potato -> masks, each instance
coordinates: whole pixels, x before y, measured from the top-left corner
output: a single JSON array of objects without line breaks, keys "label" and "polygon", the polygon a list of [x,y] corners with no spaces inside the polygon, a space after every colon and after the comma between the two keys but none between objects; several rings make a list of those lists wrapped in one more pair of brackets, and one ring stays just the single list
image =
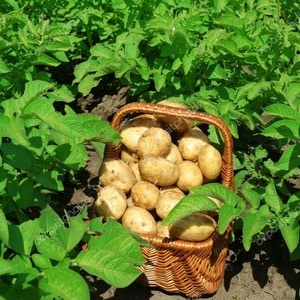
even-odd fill
[{"label": "potato", "polygon": [[200,149],[198,156],[198,164],[201,171],[207,182],[216,180],[219,176],[221,172],[222,166],[222,157],[219,151],[213,146],[209,144],[207,144]]},{"label": "potato", "polygon": [[139,139],[145,131],[152,127],[162,127],[161,122],[158,120],[153,116],[149,114],[143,114],[141,115],[136,117],[130,120],[122,127],[120,131],[120,135],[122,138],[121,142],[128,150],[132,152],[136,152],[137,150],[137,144]]},{"label": "potato", "polygon": [[142,180],[141,177],[139,170],[138,164],[138,160],[137,162],[130,162],[129,165],[135,175],[137,181],[141,181]]},{"label": "potato", "polygon": [[134,205],[131,195],[130,198],[129,196],[126,200],[127,204],[127,207],[135,206]]},{"label": "potato", "polygon": [[115,186],[109,185],[104,187],[103,187],[99,190],[97,199],[94,203],[94,207],[96,212],[99,216],[103,216],[104,220],[106,220],[109,218],[115,219],[117,220],[121,218],[127,207],[126,197],[124,192],[120,189]]},{"label": "potato", "polygon": [[132,187],[137,181],[135,175],[129,165],[124,162],[120,159],[105,159],[102,164],[99,173],[99,179],[100,183],[104,186],[110,185],[114,185],[122,189],[125,193],[129,192]]},{"label": "potato", "polygon": [[156,207],[156,212],[158,216],[162,219],[166,218],[169,213],[178,202],[179,204],[180,200],[186,195],[182,192],[172,191],[167,191],[169,192],[165,192],[158,197],[158,201]]},{"label": "potato", "polygon": [[178,165],[164,158],[151,155],[147,155],[139,160],[138,164],[140,173],[142,179],[150,182],[156,185],[161,186],[169,186],[174,184],[177,180],[179,176],[179,169]]},{"label": "potato", "polygon": [[[176,132],[182,133],[193,127],[194,121],[177,117],[168,116],[162,115],[156,115],[156,118],[163,122],[163,123],[167,124],[168,128],[169,128],[173,131],[178,131]],[[172,107],[182,108],[186,108],[185,106],[179,103],[168,100],[163,100],[159,102],[156,104],[163,105],[164,105]]]},{"label": "potato", "polygon": [[166,159],[175,163],[178,163],[182,161],[183,159],[181,154],[178,148],[175,144],[172,143],[171,146],[170,151],[165,157]]},{"label": "potato", "polygon": [[160,193],[162,194],[169,191],[175,191],[180,192],[184,194],[177,186],[173,185],[173,186],[160,187]]},{"label": "potato", "polygon": [[141,158],[147,155],[163,156],[167,155],[170,151],[172,142],[170,134],[166,131],[160,128],[158,128],[152,127],[143,133],[143,135],[139,138],[137,146],[137,153],[140,158]]},{"label": "potato", "polygon": [[210,237],[216,230],[217,225],[215,220],[211,217],[207,215],[200,213],[196,213],[182,219],[175,223],[170,225],[170,237],[180,239],[182,240],[198,242],[203,241]]},{"label": "potato", "polygon": [[198,159],[198,155],[201,148],[203,146],[210,143],[208,137],[201,129],[197,127],[193,127],[193,128],[185,132],[183,136],[178,140],[178,147],[182,155],[183,159],[187,160],[191,160],[194,161]]},{"label": "potato", "polygon": [[157,186],[147,181],[139,181],[135,184],[134,184],[131,190],[131,195],[134,205],[137,206],[144,208],[148,210],[151,210],[155,208],[159,198],[160,192]]},{"label": "potato", "polygon": [[140,207],[132,206],[133,207],[128,207],[122,217],[121,222],[125,228],[126,227],[129,230],[138,234],[146,234],[155,235],[157,232],[157,227],[156,222],[153,216],[145,209]]},{"label": "potato", "polygon": [[169,227],[168,225],[162,225],[161,222],[163,221],[158,221],[157,224],[157,235],[161,237],[163,237],[170,238]]},{"label": "potato", "polygon": [[136,153],[134,152],[129,151],[129,149],[127,149],[124,145],[121,150],[121,154],[120,156],[122,161],[127,162],[125,163],[136,162],[138,161],[138,157]]},{"label": "potato", "polygon": [[181,190],[186,192],[190,190],[191,188],[200,186],[203,182],[203,177],[200,169],[195,163],[191,161],[186,160],[184,161],[183,161],[178,164],[179,168],[179,177],[176,183],[176,184]]}]

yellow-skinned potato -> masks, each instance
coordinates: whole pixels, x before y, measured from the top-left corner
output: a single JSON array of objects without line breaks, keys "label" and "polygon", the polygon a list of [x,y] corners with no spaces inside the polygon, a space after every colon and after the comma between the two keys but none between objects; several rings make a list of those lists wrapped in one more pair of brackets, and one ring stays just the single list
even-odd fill
[{"label": "yellow-skinned potato", "polygon": [[134,205],[137,206],[150,210],[154,209],[156,207],[160,193],[160,192],[157,186],[147,181],[139,181],[135,184],[134,184],[131,190],[131,195]]},{"label": "yellow-skinned potato", "polygon": [[162,194],[166,192],[173,191],[175,191],[180,192],[184,194],[177,186],[174,185],[172,186],[161,187],[160,189],[160,193]]},{"label": "yellow-skinned potato", "polygon": [[157,232],[157,225],[155,220],[151,213],[145,209],[140,207],[132,206],[133,207],[128,207],[122,217],[121,222],[125,228],[126,227],[129,230],[138,234],[146,234],[155,235]]},{"label": "yellow-skinned potato", "polygon": [[193,128],[185,132],[183,136],[179,139],[178,143],[178,147],[182,155],[183,159],[188,160],[194,161],[198,159],[198,155],[201,148],[203,146],[210,143],[209,139],[205,133],[199,128],[197,127],[193,127]]},{"label": "yellow-skinned potato", "polygon": [[102,164],[99,173],[99,178],[100,184],[104,186],[111,185],[116,186],[122,190],[126,193],[129,192],[132,187],[137,181],[135,175],[129,165],[124,162],[120,159],[105,159]]},{"label": "yellow-skinned potato", "polygon": [[146,156],[141,158],[138,163],[139,165],[139,169],[142,179],[150,182],[156,185],[161,186],[170,186],[174,184],[177,180],[179,176],[179,169],[178,165],[164,158],[151,155]]},{"label": "yellow-skinned potato", "polygon": [[163,156],[167,155],[170,151],[172,142],[170,134],[166,131],[160,128],[153,127],[146,130],[140,138],[139,138],[137,146],[137,153],[140,158],[146,156],[146,155]]},{"label": "yellow-skinned potato", "polygon": [[128,149],[124,146],[123,145],[121,152],[121,160],[127,163],[136,162],[138,161],[138,157],[136,153],[134,152],[129,151],[129,149]]},{"label": "yellow-skinned potato", "polygon": [[[158,119],[167,125],[172,131],[176,131],[180,133],[182,133],[193,127],[194,121],[177,117],[168,116],[162,115],[156,115],[157,120]],[[163,100],[157,103],[157,104],[180,108],[186,108],[184,105],[179,103],[168,100]]]},{"label": "yellow-skinned potato", "polygon": [[203,177],[200,169],[195,163],[191,161],[186,160],[184,161],[183,161],[178,164],[179,168],[179,177],[176,183],[177,185],[181,190],[186,192],[190,190],[191,188],[200,186],[203,182]]},{"label": "yellow-skinned potato", "polygon": [[200,213],[196,213],[182,219],[175,223],[170,226],[170,235],[171,237],[183,240],[190,241],[198,242],[203,241],[210,237],[216,230],[217,225],[215,220],[211,217],[207,215]]},{"label": "yellow-skinned potato", "polygon": [[213,146],[209,144],[207,144],[200,149],[198,156],[198,164],[201,171],[207,182],[213,181],[217,179],[219,176],[221,172],[222,166],[222,157],[219,151]]},{"label": "yellow-skinned potato", "polygon": [[99,190],[97,199],[94,203],[94,207],[96,211],[96,212],[99,216],[103,216],[104,220],[106,220],[109,218],[115,219],[117,220],[121,218],[127,207],[127,203],[125,193],[120,189],[115,186],[109,185],[104,187],[103,187]]},{"label": "yellow-skinned potato", "polygon": [[166,159],[175,163],[178,163],[182,161],[183,159],[181,154],[178,148],[175,144],[172,143],[171,146],[170,151],[165,157]]},{"label": "yellow-skinned potato", "polygon": [[136,152],[137,150],[137,144],[139,139],[143,134],[147,130],[152,127],[156,127],[160,128],[162,126],[160,121],[158,120],[153,116],[149,114],[142,114],[130,120],[122,127],[120,131],[120,135],[122,139],[121,142],[128,150],[132,152]]},{"label": "yellow-skinned potato", "polygon": [[180,202],[180,200],[186,195],[182,192],[173,191],[169,191],[164,193],[159,196],[158,201],[156,205],[156,212],[158,216],[162,219],[166,218],[169,213],[174,207],[174,206]]},{"label": "yellow-skinned potato", "polygon": [[140,174],[138,165],[138,161],[136,162],[130,162],[129,165],[135,175],[137,181],[141,181],[142,180]]}]

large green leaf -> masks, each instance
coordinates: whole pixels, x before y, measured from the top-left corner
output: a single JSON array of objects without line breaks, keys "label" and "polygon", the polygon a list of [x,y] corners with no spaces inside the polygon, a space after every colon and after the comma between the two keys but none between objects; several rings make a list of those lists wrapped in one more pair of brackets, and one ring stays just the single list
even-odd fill
[{"label": "large green leaf", "polygon": [[5,214],[4,213],[2,209],[0,209],[0,240],[1,240],[6,244],[8,244],[9,238],[9,232],[8,225]]},{"label": "large green leaf", "polygon": [[282,103],[278,103],[276,104],[272,104],[264,108],[264,112],[269,115],[273,116],[287,119],[291,119],[300,120],[300,112],[298,112],[290,106],[287,105]]},{"label": "large green leaf", "polygon": [[[50,237],[46,235],[37,235],[35,240],[35,244],[38,251],[40,253],[48,257],[53,260],[60,261],[64,259],[67,253],[65,248],[56,238]],[[61,225],[57,224],[57,226],[63,226],[65,225]],[[52,235],[56,234],[52,231]],[[58,230],[54,228],[53,228],[53,230]]]},{"label": "large green leaf", "polygon": [[202,185],[202,186],[191,189],[191,194],[199,195],[203,195],[216,198],[220,200],[225,203],[232,205],[230,206],[235,206],[238,202],[239,200],[237,195],[232,191],[230,189],[219,183],[207,183],[209,184]]},{"label": "large green leaf", "polygon": [[[133,282],[141,273],[132,263],[127,260],[125,260],[123,256],[118,255],[118,253],[108,249],[106,246],[105,249],[90,249],[87,251],[81,251],[77,257],[77,264],[88,273],[99,277],[107,283],[111,285],[115,286],[119,288],[123,288],[127,286]],[[121,238],[120,240],[114,240],[117,244],[121,242]]]},{"label": "large green leaf", "polygon": [[48,299],[51,294],[51,299],[56,299],[58,298],[66,300],[72,300],[77,299],[88,300],[90,299],[89,290],[88,286],[83,277],[80,276],[80,274],[70,269],[62,267],[53,267],[55,268],[50,268],[44,271],[43,276],[39,282],[39,288],[44,295],[47,295]]},{"label": "large green leaf", "polygon": [[110,219],[103,227],[103,232],[101,236],[92,237],[89,242],[87,251],[81,251],[78,255],[76,259],[78,266],[79,266],[89,273],[99,277],[109,284],[113,285],[120,288],[127,286],[135,280],[141,273],[135,266],[145,263],[145,260],[142,255],[141,250],[138,244],[125,228],[115,221]]},{"label": "large green leaf", "polygon": [[288,248],[290,253],[291,253],[296,249],[299,244],[299,232],[300,234],[299,227],[299,219],[297,218],[290,218],[289,223],[289,224],[281,226],[280,227],[280,231],[283,237]]},{"label": "large green leaf", "polygon": [[251,245],[254,235],[260,232],[266,225],[268,221],[268,219],[265,215],[264,207],[262,206],[256,213],[248,212],[244,218],[243,219],[243,229],[242,227],[243,233],[243,244],[246,251],[250,249]]},{"label": "large green leaf", "polygon": [[217,209],[217,205],[210,199],[204,194],[197,193],[193,193],[182,198],[180,202],[174,206],[172,210],[170,211],[168,215],[162,222],[163,225],[167,225],[172,224],[180,220],[181,219],[186,217],[197,212],[206,211],[216,211]]},{"label": "large green leaf", "polygon": [[[63,245],[67,252],[71,251],[80,241],[85,233],[87,228],[87,224],[83,220],[80,214],[79,215],[69,218],[68,221],[69,226],[68,227],[62,226],[57,229],[57,238],[61,243]],[[77,211],[76,209],[75,214]],[[68,212],[71,213],[72,211]],[[74,207],[73,210],[75,210]]]},{"label": "large green leaf", "polygon": [[17,255],[11,259],[6,259],[0,258],[0,276],[7,274],[8,275],[15,275],[23,273],[28,269],[31,268],[31,264],[29,259],[25,257],[18,255]]},{"label": "large green leaf", "polygon": [[283,208],[283,204],[278,194],[277,193],[275,185],[273,180],[271,180],[267,186],[266,189],[265,197],[265,201],[273,211],[277,214],[278,214],[281,212]]},{"label": "large green leaf", "polygon": [[[0,133],[1,137],[5,137],[9,138],[12,142],[18,145],[22,145],[26,147],[30,145],[30,143],[26,135],[24,120],[20,118],[14,117],[12,116],[8,117],[4,115],[0,115]],[[13,101],[15,100],[10,100]]]},{"label": "large green leaf", "polygon": [[280,120],[276,121],[263,130],[261,134],[267,136],[271,137],[275,139],[280,139],[284,138],[291,139],[300,139],[300,124],[299,120],[298,122],[294,120],[290,120],[284,119],[286,120]]},{"label": "large green leaf", "polygon": [[10,224],[8,227],[9,231],[9,238],[8,245],[15,251],[21,254],[28,255],[30,255],[34,242],[36,236],[38,232],[39,226],[38,218],[34,220],[29,220],[19,225]]}]

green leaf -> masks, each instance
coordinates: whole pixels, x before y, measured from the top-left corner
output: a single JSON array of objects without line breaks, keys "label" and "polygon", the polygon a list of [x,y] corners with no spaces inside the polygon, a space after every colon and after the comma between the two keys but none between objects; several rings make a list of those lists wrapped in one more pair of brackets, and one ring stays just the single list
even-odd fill
[{"label": "green leaf", "polygon": [[280,120],[276,121],[263,130],[261,134],[267,136],[271,137],[275,139],[280,139],[284,138],[293,139],[300,139],[300,122],[295,122],[295,120],[288,120],[284,119],[286,120]]},{"label": "green leaf", "polygon": [[[21,145],[27,147],[31,144],[30,143],[26,136],[24,120],[20,118],[12,117],[8,117],[4,115],[0,115],[0,131],[1,137],[6,137],[11,139],[11,142],[16,144],[17,145]],[[11,100],[9,101],[13,101],[15,100]]]},{"label": "green leaf", "polygon": [[300,96],[300,83],[293,83],[291,84],[290,84],[284,94],[285,97],[288,102],[293,109],[299,112],[300,106],[299,102]]},{"label": "green leaf", "polygon": [[15,275],[20,274],[31,268],[31,265],[29,260],[28,262],[28,258],[18,255],[17,255],[11,259],[6,259],[0,258],[0,276],[7,274],[8,275]]},{"label": "green leaf", "polygon": [[228,3],[228,0],[213,0],[213,2],[216,13],[219,13],[225,9]]},{"label": "green leaf", "polygon": [[[259,208],[261,200],[261,193],[260,193],[256,191],[250,186],[245,188],[244,185],[242,189],[240,192],[245,199],[251,206],[252,208],[257,209]],[[248,172],[247,173],[248,175]]]},{"label": "green leaf", "polygon": [[9,237],[8,246],[18,253],[26,255],[30,255],[32,247],[33,247],[34,241],[39,228],[39,224],[38,219],[34,219],[36,220],[29,220],[19,225],[15,225],[11,224],[8,227],[9,233]]},{"label": "green leaf", "polygon": [[63,86],[59,87],[56,88],[52,91],[47,94],[48,97],[52,97],[54,101],[60,101],[68,103],[70,103],[74,101],[74,96],[70,90],[66,85],[61,85]]},{"label": "green leaf", "polygon": [[[220,25],[226,28],[230,28],[243,29],[243,20],[236,16],[232,13],[231,12],[222,15],[215,20],[216,24]],[[224,0],[222,1],[214,0],[215,3],[216,1],[220,3],[221,2],[227,2],[227,0],[226,1]],[[222,6],[222,10],[223,9],[226,7]],[[223,3],[222,4],[226,6],[226,5],[227,4]]]},{"label": "green leaf", "polygon": [[260,232],[266,225],[268,220],[265,214],[263,206],[262,205],[258,211],[254,213],[250,212],[247,213],[243,219],[243,229],[242,227],[243,233],[243,244],[246,251],[250,249],[252,241],[254,235]]},{"label": "green leaf", "polygon": [[217,207],[215,203],[204,194],[200,194],[200,192],[196,193],[193,193],[182,198],[180,202],[170,211],[168,215],[162,222],[163,225],[167,225],[172,224],[194,213],[204,211],[213,211],[217,210]]},{"label": "green leaf", "polygon": [[140,247],[135,240],[123,226],[117,222],[110,219],[103,227],[103,232],[101,236],[92,237],[89,242],[87,251],[81,251],[78,255],[76,259],[78,266],[82,268],[89,273],[93,275],[98,276],[107,283],[120,288],[125,287],[132,283],[142,272],[136,268],[135,264],[139,265],[145,263],[145,260],[142,255]]},{"label": "green leaf", "polygon": [[48,256],[43,255],[38,253],[33,253],[31,257],[34,264],[39,268],[44,269],[51,268],[52,266],[51,262]]},{"label": "green leaf", "polygon": [[218,221],[218,230],[220,234],[223,234],[227,229],[229,225],[236,216],[238,216],[238,214],[235,208],[228,204],[225,204],[221,206],[218,213],[219,216]]},{"label": "green leaf", "polygon": [[155,87],[156,90],[159,91],[164,87],[166,80],[166,76],[160,72],[158,71],[156,71],[153,76]]},{"label": "green leaf", "polygon": [[44,53],[41,53],[33,63],[37,65],[43,65],[47,66],[56,67],[60,65],[61,63],[61,62],[54,58]]},{"label": "green leaf", "polygon": [[80,276],[80,274],[70,269],[61,267],[56,267],[45,270],[43,274],[43,278],[39,282],[39,288],[42,292],[42,293],[48,297],[51,295],[51,299],[53,298],[57,299],[58,297],[65,300],[71,300],[76,299],[89,300],[90,298],[88,286],[83,277]]},{"label": "green leaf", "polygon": [[92,88],[96,87],[99,83],[101,79],[99,78],[101,77],[95,77],[95,75],[93,74],[88,74],[84,76],[83,79],[81,79],[78,85],[78,91],[84,95],[82,96],[85,96],[89,94],[92,89]]},{"label": "green leaf", "polygon": [[299,219],[297,218],[290,218],[289,223],[290,224],[286,225],[280,226],[280,230],[283,237],[288,248],[290,253],[291,253],[296,249],[299,244]]},{"label": "green leaf", "polygon": [[145,263],[145,259],[144,259],[139,246],[136,242],[135,238],[133,238],[130,232],[118,222],[112,219],[110,219],[104,223],[103,228],[101,239],[95,239],[89,244],[89,248],[93,249],[104,248],[108,247],[111,251],[116,251],[119,256],[123,256],[125,259],[134,264],[139,265]]},{"label": "green leaf", "polygon": [[77,257],[77,262],[79,267],[80,267],[90,274],[94,275],[99,277],[107,283],[111,285],[115,286],[119,288],[123,288],[129,285],[141,275],[141,271],[140,271],[131,263],[123,258],[113,251],[106,249],[108,248],[103,249],[93,249],[86,251],[81,251]]},{"label": "green leaf", "polygon": [[276,103],[278,104],[272,104],[264,108],[264,112],[268,115],[287,119],[291,119],[300,120],[300,113],[295,110],[291,107],[287,105],[280,103]]},{"label": "green leaf", "polygon": [[217,64],[212,72],[209,76],[209,79],[214,80],[216,80],[225,79],[227,74],[226,70],[222,68],[219,64]]},{"label": "green leaf", "polygon": [[[27,105],[33,100],[55,86],[55,84],[40,80],[35,80],[33,81],[27,82],[25,85],[25,90],[22,96],[14,101],[16,101],[19,110],[22,111],[25,107]],[[5,110],[6,106],[11,99],[6,101],[2,102],[2,106],[3,106]],[[8,114],[12,116],[15,112],[16,111],[13,111]]]},{"label": "green leaf", "polygon": [[51,171],[46,171],[34,176],[33,175],[34,180],[43,186],[51,190],[62,191],[64,188],[62,180],[63,180],[62,175],[57,170],[53,170]]},{"label": "green leaf", "polygon": [[2,59],[0,59],[0,74],[2,74],[9,73],[10,71],[10,70]]},{"label": "green leaf", "polygon": [[57,158],[65,165],[69,168],[76,170],[77,170],[84,167],[88,158],[87,152],[85,146],[82,144],[71,145],[67,144],[63,144],[58,146],[55,151]]},{"label": "green leaf", "polygon": [[0,211],[0,240],[2,240],[7,246],[9,239],[9,233],[8,224],[4,213],[1,208]]},{"label": "green leaf", "polygon": [[280,198],[277,193],[275,185],[274,180],[270,180],[269,184],[266,187],[265,201],[273,211],[277,214],[278,214],[282,211],[283,207],[283,204]]},{"label": "green leaf", "polygon": [[199,195],[203,195],[219,199],[221,201],[234,207],[238,202],[238,196],[232,191],[228,188],[219,183],[208,183],[206,184],[196,188],[191,189],[191,194]]},{"label": "green leaf", "polygon": [[12,143],[4,143],[1,145],[1,149],[3,153],[3,157],[4,161],[10,165],[29,173],[34,171],[35,167],[35,159],[32,153],[26,148],[20,145],[16,145]]},{"label": "green leaf", "polygon": [[81,215],[79,214],[78,216],[72,217],[68,219],[69,227],[61,226],[57,229],[57,238],[64,247],[65,248],[67,252],[69,252],[74,249],[77,244],[79,243],[87,229],[87,225],[82,219]]},{"label": "green leaf", "polygon": [[242,57],[242,56],[239,52],[237,44],[232,40],[228,39],[227,40],[223,39],[222,39],[216,45],[219,50],[225,50],[223,51],[219,51],[222,52],[224,54],[230,54],[238,57]]},{"label": "green leaf", "polygon": [[63,221],[57,213],[48,205],[41,211],[41,214],[39,218],[39,224],[41,231],[41,233],[50,234],[50,236],[54,234],[56,232],[57,228],[64,225],[64,223]]},{"label": "green leaf", "polygon": [[278,177],[282,177],[290,171],[294,169],[299,169],[300,163],[300,144],[294,144],[296,145],[291,145],[285,149],[278,161],[274,163],[274,168],[275,166],[277,170],[275,173]]},{"label": "green leaf", "polygon": [[[67,253],[64,247],[59,241],[54,238],[50,237],[46,235],[37,235],[35,240],[35,244],[38,251],[42,254],[51,259],[58,261],[60,261],[64,259]],[[55,233],[53,231],[52,235]],[[59,226],[63,226],[65,225],[61,225]]]}]

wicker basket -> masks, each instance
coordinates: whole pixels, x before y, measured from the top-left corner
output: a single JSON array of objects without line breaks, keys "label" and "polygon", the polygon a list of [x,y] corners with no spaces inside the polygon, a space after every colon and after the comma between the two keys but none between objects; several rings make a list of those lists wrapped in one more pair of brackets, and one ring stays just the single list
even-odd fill
[{"label": "wicker basket", "polygon": [[[146,286],[159,288],[167,292],[172,293],[184,294],[186,296],[195,299],[207,294],[212,294],[217,291],[224,277],[226,259],[231,228],[229,227],[223,235],[216,233],[208,239],[202,242],[191,242],[179,240],[172,241],[168,239],[157,236],[141,236],[155,246],[154,248],[142,247],[143,256],[148,262],[140,267],[143,273],[138,282]],[[215,126],[219,129],[224,141],[224,145],[222,157],[223,162],[221,174],[221,183],[232,190],[234,190],[232,153],[233,149],[232,137],[228,128],[222,120],[214,116],[186,109],[177,108],[161,105],[146,103],[130,103],[120,108],[114,116],[111,125],[117,130],[119,130],[121,122],[128,114],[135,113],[142,113],[157,114],[188,119]],[[120,154],[121,145],[115,146],[107,145],[105,152],[105,158],[119,158]]]}]

